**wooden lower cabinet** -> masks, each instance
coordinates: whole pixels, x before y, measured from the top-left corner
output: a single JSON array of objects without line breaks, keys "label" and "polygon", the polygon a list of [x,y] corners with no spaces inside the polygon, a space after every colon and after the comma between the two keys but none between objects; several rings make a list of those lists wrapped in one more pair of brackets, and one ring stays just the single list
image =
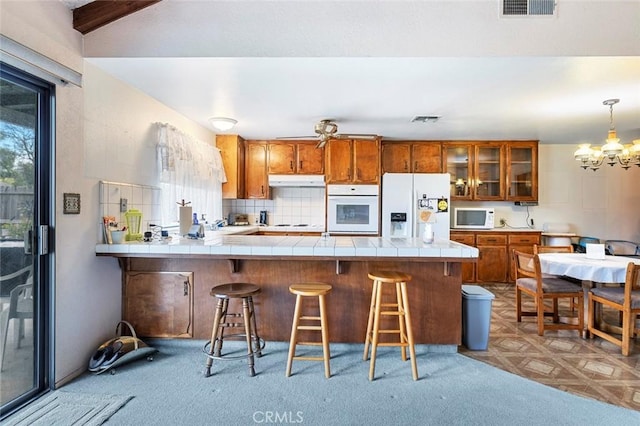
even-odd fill
[{"label": "wooden lower cabinet", "polygon": [[[461,270],[459,260],[446,262],[431,258],[417,259],[359,257],[353,260],[342,260],[302,256],[269,256],[263,259],[252,256],[242,256],[238,259],[216,257],[208,255],[177,255],[171,258],[129,258],[120,264],[125,268],[126,305],[125,319],[130,320],[141,336],[173,336],[209,339],[211,335],[216,299],[210,295],[211,288],[224,283],[243,282],[255,284],[261,288],[261,292],[253,298],[260,337],[268,341],[289,341],[296,297],[288,291],[291,284],[303,282],[326,282],[334,287],[327,297],[330,342],[361,342],[366,333],[372,287],[368,272],[372,270],[402,270],[413,277],[408,289],[415,342],[420,344],[457,345],[461,344]],[[229,302],[229,312],[237,312],[243,307],[238,299]],[[184,282],[193,283],[193,290],[185,297],[182,292]],[[150,271],[193,271],[193,273],[173,272],[154,272]],[[394,322],[390,317],[383,320]]]},{"label": "wooden lower cabinet", "polygon": [[476,237],[476,246],[479,250],[479,254],[476,277],[477,282],[506,282],[508,275],[507,237],[503,234],[478,234]]},{"label": "wooden lower cabinet", "polygon": [[451,231],[450,240],[477,247],[479,251],[479,256],[477,264],[469,263],[463,263],[462,270],[463,283],[515,282],[515,273],[511,257],[513,250],[532,253],[534,244],[540,244],[542,233],[533,231],[520,232],[516,231]]},{"label": "wooden lower cabinet", "polygon": [[[475,234],[472,232],[451,232],[450,239],[457,242],[470,246],[475,246]],[[476,263],[467,262],[462,264],[462,282],[465,283],[471,282],[475,282]]]},{"label": "wooden lower cabinet", "polygon": [[533,253],[533,246],[541,243],[541,234],[537,233],[527,233],[523,234],[517,234],[509,235],[508,246],[509,269],[510,279],[511,282],[515,282],[516,277],[515,274],[515,266],[513,262],[512,255],[514,250],[527,253]]},{"label": "wooden lower cabinet", "polygon": [[180,337],[193,338],[193,301],[194,287],[193,272],[139,272],[127,271],[124,278],[123,295],[123,318],[132,324],[136,333],[140,337],[168,337],[175,338]]}]

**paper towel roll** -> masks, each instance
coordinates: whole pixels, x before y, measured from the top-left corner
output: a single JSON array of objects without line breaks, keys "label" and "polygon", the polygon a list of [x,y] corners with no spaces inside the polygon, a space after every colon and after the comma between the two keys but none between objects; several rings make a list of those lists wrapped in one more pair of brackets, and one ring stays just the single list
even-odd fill
[{"label": "paper towel roll", "polygon": [[180,230],[180,235],[187,235],[192,224],[192,206],[180,206],[179,218]]}]

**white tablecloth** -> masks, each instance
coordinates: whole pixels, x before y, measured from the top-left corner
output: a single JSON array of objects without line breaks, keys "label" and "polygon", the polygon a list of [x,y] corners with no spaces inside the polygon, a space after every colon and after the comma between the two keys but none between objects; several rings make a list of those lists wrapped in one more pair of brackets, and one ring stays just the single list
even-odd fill
[{"label": "white tablecloth", "polygon": [[582,280],[591,281],[601,283],[625,283],[627,264],[632,262],[640,265],[640,259],[621,256],[605,256],[605,259],[591,259],[587,258],[585,253],[543,253],[539,255],[542,273],[557,275],[563,275]]}]

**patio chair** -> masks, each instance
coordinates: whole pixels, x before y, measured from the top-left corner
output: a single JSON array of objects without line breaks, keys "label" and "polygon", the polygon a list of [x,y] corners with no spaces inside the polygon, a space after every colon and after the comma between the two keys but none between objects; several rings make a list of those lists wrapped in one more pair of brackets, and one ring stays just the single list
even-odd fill
[{"label": "patio chair", "polygon": [[16,345],[19,349],[21,339],[24,337],[24,319],[33,319],[33,299],[32,292],[33,286],[32,267],[28,266],[20,270],[2,277],[0,277],[0,282],[9,280],[21,275],[26,275],[24,284],[19,285],[11,290],[8,299],[8,308],[4,309],[4,301],[0,315],[0,330],[2,333],[0,343],[0,371],[4,370],[3,369],[8,332],[11,320],[15,320],[19,321],[15,325],[15,333]]}]

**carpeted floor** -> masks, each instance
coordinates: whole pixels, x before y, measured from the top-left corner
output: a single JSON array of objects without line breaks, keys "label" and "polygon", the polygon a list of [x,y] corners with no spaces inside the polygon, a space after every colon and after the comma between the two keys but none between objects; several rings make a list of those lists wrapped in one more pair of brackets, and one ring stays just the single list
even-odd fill
[{"label": "carpeted floor", "polygon": [[64,391],[85,393],[126,394],[135,397],[109,419],[108,425],[186,424],[193,425],[249,425],[259,423],[300,423],[308,425],[380,425],[384,424],[433,425],[545,425],[552,424],[575,425],[640,425],[640,413],[567,393],[505,372],[460,354],[442,354],[426,353],[421,345],[416,348],[420,380],[412,381],[409,362],[401,362],[398,348],[379,348],[375,381],[368,381],[368,362],[362,361],[362,344],[332,344],[332,377],[325,380],[322,363],[297,361],[293,365],[293,375],[287,379],[284,374],[288,344],[281,342],[267,342],[263,357],[256,359],[257,376],[249,377],[245,360],[214,363],[213,376],[203,377],[205,358],[201,351],[203,341],[171,340],[149,340],[159,351],[152,362],[141,360],[118,368],[115,375],[104,374],[97,376],[88,373],[63,387]]}]

